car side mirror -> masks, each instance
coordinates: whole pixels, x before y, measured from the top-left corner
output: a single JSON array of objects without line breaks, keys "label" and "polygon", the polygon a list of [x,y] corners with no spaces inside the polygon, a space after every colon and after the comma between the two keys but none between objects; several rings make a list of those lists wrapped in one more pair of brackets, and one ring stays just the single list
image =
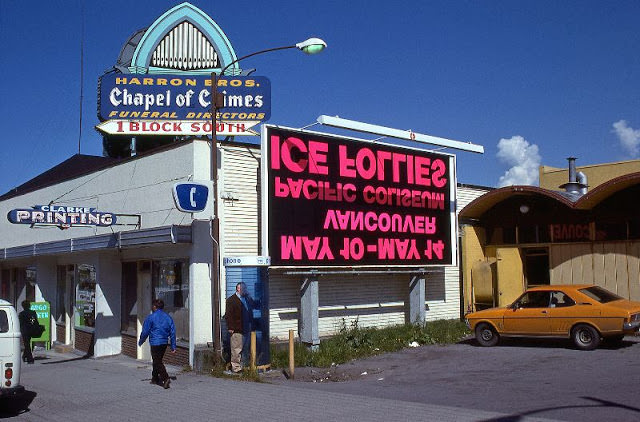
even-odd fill
[{"label": "car side mirror", "polygon": [[521,303],[518,301],[514,302],[511,306],[511,309],[516,310],[520,308],[521,307]]}]

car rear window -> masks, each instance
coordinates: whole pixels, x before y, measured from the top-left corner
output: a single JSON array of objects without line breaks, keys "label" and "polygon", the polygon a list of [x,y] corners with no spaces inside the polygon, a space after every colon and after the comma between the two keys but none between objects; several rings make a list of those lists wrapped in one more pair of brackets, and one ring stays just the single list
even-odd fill
[{"label": "car rear window", "polygon": [[0,333],[4,333],[8,332],[9,328],[8,317],[6,311],[2,310],[0,310]]},{"label": "car rear window", "polygon": [[622,299],[621,297],[607,290],[597,286],[589,287],[590,288],[579,289],[580,292],[601,303],[606,303]]}]

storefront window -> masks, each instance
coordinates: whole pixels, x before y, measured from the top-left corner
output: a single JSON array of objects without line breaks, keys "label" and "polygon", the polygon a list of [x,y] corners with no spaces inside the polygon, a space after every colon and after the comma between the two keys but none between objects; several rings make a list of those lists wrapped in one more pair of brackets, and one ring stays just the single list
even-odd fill
[{"label": "storefront window", "polygon": [[96,281],[96,272],[94,266],[83,264],[77,265],[77,282],[75,292],[74,321],[76,327],[82,327],[93,328],[95,325],[95,303]]},{"label": "storefront window", "polygon": [[494,245],[511,244],[516,244],[516,226],[509,226],[507,227],[488,227],[487,230],[488,240],[488,244]]},{"label": "storefront window", "polygon": [[11,301],[10,292],[10,285],[11,287],[10,278],[10,269],[5,269],[0,271],[0,299],[5,299],[3,300]]},{"label": "storefront window", "polygon": [[65,323],[65,315],[67,307],[66,304],[69,299],[65,299],[65,294],[67,291],[67,286],[74,286],[74,279],[75,267],[72,265],[64,265],[62,266],[58,266],[57,271],[57,277],[55,303],[53,303],[52,316],[57,323]]},{"label": "storefront window", "polygon": [[31,302],[35,301],[36,267],[23,267],[13,269],[13,277],[14,295],[10,301],[14,303],[14,305],[19,312],[22,309],[18,301],[23,299],[21,298],[24,293],[24,299],[25,299]]},{"label": "storefront window", "polygon": [[544,243],[550,241],[549,230],[547,226],[534,225],[528,226],[518,226],[518,232],[519,236],[518,241],[520,243]]},{"label": "storefront window", "polygon": [[[122,267],[121,304],[121,331],[135,336],[137,325],[137,286],[138,262],[123,262]],[[147,267],[147,273],[150,266],[148,262],[140,262],[142,268]]]},{"label": "storefront window", "polygon": [[165,311],[173,317],[176,328],[176,338],[180,341],[189,341],[189,312],[188,305],[189,285],[188,264],[186,260],[153,261],[153,290],[154,298],[163,300],[165,305]]},{"label": "storefront window", "polygon": [[[24,280],[25,298],[31,302],[35,301],[35,293],[36,277],[37,273],[35,267],[28,267],[20,271],[19,278],[20,281]],[[22,289],[21,282],[20,284],[19,282],[18,287],[19,293]]]}]

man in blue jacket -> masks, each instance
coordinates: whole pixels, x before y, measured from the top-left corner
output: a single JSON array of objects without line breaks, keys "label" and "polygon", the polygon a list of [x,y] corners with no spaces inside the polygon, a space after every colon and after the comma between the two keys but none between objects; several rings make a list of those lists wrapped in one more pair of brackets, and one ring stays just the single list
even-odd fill
[{"label": "man in blue jacket", "polygon": [[152,305],[152,313],[145,319],[138,344],[140,346],[149,338],[153,366],[151,383],[162,385],[165,389],[169,389],[170,380],[163,362],[163,358],[168,344],[168,339],[170,339],[171,353],[176,353],[176,338],[174,321],[168,314],[164,312],[164,302],[159,299],[155,299]]}]

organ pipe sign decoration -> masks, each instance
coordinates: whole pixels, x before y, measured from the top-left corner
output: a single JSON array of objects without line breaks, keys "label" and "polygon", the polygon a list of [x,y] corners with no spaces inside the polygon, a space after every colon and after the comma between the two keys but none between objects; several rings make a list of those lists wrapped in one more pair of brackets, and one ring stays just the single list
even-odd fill
[{"label": "organ pipe sign decoration", "polygon": [[[211,92],[211,77],[204,75],[187,76],[166,74],[162,75],[108,74],[100,77],[98,95],[98,117],[103,122],[95,127],[102,132],[115,135],[210,135],[212,131]],[[268,78],[259,76],[230,76],[218,78],[218,92],[225,94],[224,106],[218,113],[216,120],[218,134],[222,136],[257,135],[251,128],[270,118],[271,100],[270,82]]]},{"label": "organ pipe sign decoration", "polygon": [[263,124],[262,139],[263,196],[266,200],[263,209],[265,255],[270,256],[272,266],[292,267],[423,266],[456,265],[455,186],[455,156],[387,144],[375,143],[331,135]]}]

